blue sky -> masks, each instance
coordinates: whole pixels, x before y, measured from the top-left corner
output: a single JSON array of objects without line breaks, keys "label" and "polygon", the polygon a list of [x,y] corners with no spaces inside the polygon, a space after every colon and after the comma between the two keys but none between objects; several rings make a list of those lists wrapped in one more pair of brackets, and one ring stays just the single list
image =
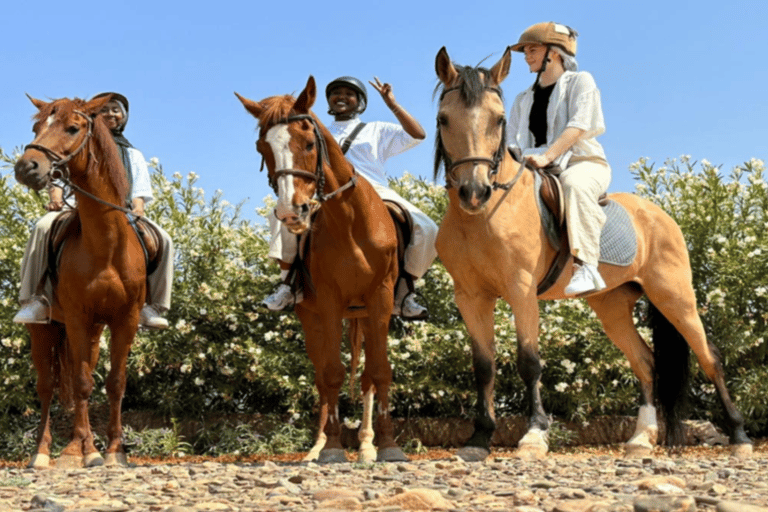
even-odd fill
[{"label": "blue sky", "polygon": [[[443,44],[458,64],[494,63],[527,26],[542,21],[559,21],[579,31],[579,67],[592,73],[601,90],[607,131],[600,139],[614,171],[610,191],[633,191],[635,186],[627,167],[643,155],[658,163],[688,153],[695,159],[705,159],[727,170],[753,157],[768,160],[768,73],[766,64],[768,1],[658,1],[501,2],[496,0],[428,2],[393,0],[386,2],[169,2],[12,2],[2,8],[3,78],[0,88],[0,145],[6,152],[31,141],[31,117],[35,110],[24,94],[39,98],[86,97],[108,89],[123,93],[131,101],[131,118],[125,135],[148,158],[159,157],[167,174],[195,172],[208,198],[218,189],[231,204],[246,200],[244,215],[256,220],[254,210],[271,191],[259,169],[260,158],[254,150],[255,122],[233,95],[234,91],[253,99],[301,91],[311,73],[322,87],[338,75],[353,75],[366,80],[375,76],[393,84],[396,99],[422,123],[429,136],[420,146],[390,161],[388,172],[396,177],[406,170],[418,176],[431,177],[436,104],[432,98],[435,55]],[[508,108],[516,94],[533,82],[520,54],[514,54],[511,73],[503,84]],[[369,107],[362,120],[395,120],[371,87]],[[322,97],[314,109],[327,124],[326,104]]]}]

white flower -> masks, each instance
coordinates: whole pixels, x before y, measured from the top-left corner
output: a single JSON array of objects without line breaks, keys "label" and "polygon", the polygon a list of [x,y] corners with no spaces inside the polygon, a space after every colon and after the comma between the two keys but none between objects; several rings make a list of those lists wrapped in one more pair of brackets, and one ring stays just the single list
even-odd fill
[{"label": "white flower", "polygon": [[554,389],[559,392],[565,392],[568,388],[569,387],[567,383],[563,382],[560,382],[554,386]]},{"label": "white flower", "polygon": [[194,380],[194,384],[198,386],[202,386],[204,384],[205,380],[199,377],[196,377]]}]

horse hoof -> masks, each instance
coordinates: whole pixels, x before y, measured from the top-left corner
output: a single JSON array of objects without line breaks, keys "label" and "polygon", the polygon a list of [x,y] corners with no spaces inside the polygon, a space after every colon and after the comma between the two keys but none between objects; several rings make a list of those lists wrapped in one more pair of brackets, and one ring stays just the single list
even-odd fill
[{"label": "horse hoof", "polygon": [[490,450],[480,447],[468,446],[462,448],[457,452],[457,456],[466,462],[481,462],[485,460],[490,454]]},{"label": "horse hoof", "polygon": [[83,457],[79,456],[69,455],[62,455],[57,459],[56,464],[56,468],[67,469],[78,468],[82,467],[83,463]]},{"label": "horse hoof", "polygon": [[107,453],[105,456],[104,464],[108,466],[128,466],[127,458],[124,452],[115,452],[113,453]]},{"label": "horse hoof", "polygon": [[342,449],[325,449],[320,452],[317,462],[322,464],[331,463],[345,463],[349,461],[347,461],[346,452]]},{"label": "horse hoof", "polygon": [[45,454],[35,454],[31,459],[27,467],[31,469],[46,469],[50,467],[50,456]]},{"label": "horse hoof", "polygon": [[89,454],[84,457],[84,467],[88,468],[93,467],[103,466],[105,463],[104,458],[97,452]]},{"label": "horse hoof", "polygon": [[514,454],[515,458],[526,461],[541,460],[545,458],[548,452],[548,446],[544,445],[524,445],[518,447]]},{"label": "horse hoof", "polygon": [[753,445],[750,443],[731,445],[731,456],[740,459],[748,459],[752,457],[753,449]]},{"label": "horse hoof", "polygon": [[409,460],[399,447],[391,447],[389,448],[383,448],[378,450],[378,453],[376,458],[376,462],[406,462]]},{"label": "horse hoof", "polygon": [[653,451],[653,447],[649,446],[634,444],[626,444],[624,448],[624,459],[633,459],[650,457]]},{"label": "horse hoof", "polygon": [[372,463],[377,461],[377,453],[374,447],[363,449],[361,448],[358,453],[358,463]]}]

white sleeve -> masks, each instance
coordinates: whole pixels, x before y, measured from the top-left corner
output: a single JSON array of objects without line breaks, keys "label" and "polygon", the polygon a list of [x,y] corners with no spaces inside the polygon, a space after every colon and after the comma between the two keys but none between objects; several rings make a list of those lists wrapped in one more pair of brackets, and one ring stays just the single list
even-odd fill
[{"label": "white sleeve", "polygon": [[588,139],[596,137],[605,132],[605,127],[601,103],[600,92],[590,74],[585,72],[580,72],[574,78],[567,98],[569,114],[568,127],[574,127],[585,131],[581,139]]},{"label": "white sleeve", "polygon": [[131,199],[138,197],[143,198],[146,204],[154,200],[148,166],[143,154],[138,150],[134,148],[127,148],[130,166],[130,171],[132,179],[132,189],[130,195]]}]

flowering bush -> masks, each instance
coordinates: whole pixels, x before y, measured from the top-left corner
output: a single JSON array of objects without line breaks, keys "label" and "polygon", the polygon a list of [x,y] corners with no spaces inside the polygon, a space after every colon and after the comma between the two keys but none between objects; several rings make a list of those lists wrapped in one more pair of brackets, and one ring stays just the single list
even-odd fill
[{"label": "flowering bush", "polygon": [[[172,328],[164,331],[140,331],[130,354],[124,410],[150,410],[169,418],[201,419],[214,414],[277,414],[306,420],[302,425],[312,425],[316,403],[312,365],[305,353],[303,331],[294,313],[270,314],[257,305],[280,278],[276,265],[266,256],[269,236],[264,224],[241,219],[242,205],[230,205],[219,191],[209,198],[196,184],[196,173],[166,175],[157,159],[151,161],[155,200],[147,206],[147,215],[169,232],[176,247],[173,305],[167,316]],[[752,433],[765,433],[768,407],[761,398],[768,390],[765,347],[768,294],[768,278],[765,274],[767,194],[762,161],[753,160],[733,170],[728,181],[707,161],[698,169],[687,157],[656,169],[643,159],[632,166],[638,193],[661,205],[680,225],[688,240],[701,314],[711,340],[722,350],[729,385]],[[438,260],[417,286],[430,308],[430,321],[406,323],[394,319],[390,335],[390,359],[395,373],[391,399],[394,416],[471,416],[476,396],[471,364],[470,340],[453,299],[453,281]],[[625,357],[606,338],[595,316],[582,300],[541,302],[540,353],[544,361],[542,394],[547,411],[562,418],[587,421],[596,415],[636,413],[639,390]],[[39,419],[27,330],[10,321],[17,308],[19,265],[32,223],[43,213],[44,199],[15,183],[10,174],[0,173],[0,234],[5,242],[0,246],[0,365],[0,432],[29,433]],[[499,415],[523,414],[525,410],[524,386],[516,370],[516,341],[510,308],[500,300],[496,311],[497,359],[496,409]],[[406,174],[390,185],[439,223],[449,202],[443,188]],[[695,391],[697,417],[716,415],[714,390],[699,373]],[[108,369],[108,332],[102,340],[93,402],[106,402],[103,381]],[[343,388],[341,414],[352,419],[360,416],[360,403],[351,403],[347,388]],[[0,458],[13,453],[10,441],[0,436]],[[0,151],[0,165],[11,166],[16,157]],[[269,196],[258,213],[265,217],[274,200]],[[192,439],[188,439],[198,452],[211,449]]]}]

